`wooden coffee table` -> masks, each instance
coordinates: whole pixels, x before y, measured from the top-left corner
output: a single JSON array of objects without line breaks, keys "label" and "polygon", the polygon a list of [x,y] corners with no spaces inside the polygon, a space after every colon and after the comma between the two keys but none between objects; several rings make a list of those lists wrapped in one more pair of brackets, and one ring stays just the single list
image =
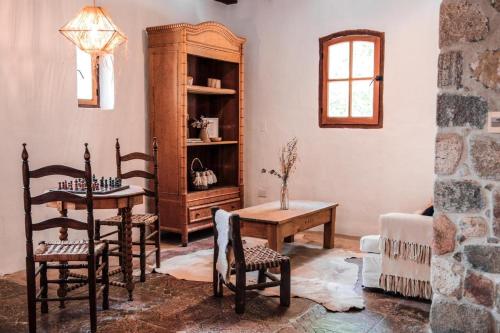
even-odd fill
[{"label": "wooden coffee table", "polygon": [[334,247],[334,241],[336,210],[338,204],[326,202],[306,201],[290,201],[290,210],[280,210],[280,202],[273,202],[234,211],[232,212],[240,215],[240,226],[242,235],[247,236],[267,239],[270,248],[280,253],[284,242],[293,242],[293,237],[296,233],[324,224],[324,234],[323,247],[328,249]]}]

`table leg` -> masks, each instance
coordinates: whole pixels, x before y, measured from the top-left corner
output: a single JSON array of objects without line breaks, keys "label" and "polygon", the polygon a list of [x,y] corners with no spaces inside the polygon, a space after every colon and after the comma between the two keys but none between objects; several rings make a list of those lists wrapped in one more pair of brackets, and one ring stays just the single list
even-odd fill
[{"label": "table leg", "polygon": [[268,231],[268,238],[269,248],[279,253],[281,253],[283,244],[283,238],[281,234],[276,226],[272,226]]},{"label": "table leg", "polygon": [[121,216],[122,222],[121,226],[118,230],[119,236],[118,235],[118,240],[120,244],[119,251],[121,254],[119,261],[119,265],[121,269],[122,275],[122,282],[125,283],[127,282],[126,272],[127,270],[127,264],[126,266],[127,260],[126,241],[125,237],[126,227],[125,218],[126,220],[125,214],[125,210],[123,209],[119,209],[119,215]]},{"label": "table leg", "polygon": [[[63,298],[61,297],[66,297],[67,293],[67,289],[66,291],[67,286],[65,283],[61,282],[59,285],[57,292],[58,297]],[[64,241],[68,239],[68,229],[62,226],[59,230],[59,239],[60,241]],[[67,279],[69,271],[68,269],[64,268],[60,268],[59,271],[59,280],[63,280]],[[59,211],[61,217],[67,217],[67,209],[63,208],[62,207]],[[60,303],[59,307],[61,308],[65,308],[65,303],[64,301],[60,301]],[[68,263],[66,262],[60,262],[61,265],[66,264]]]},{"label": "table leg", "polygon": [[334,237],[335,231],[336,213],[336,209],[335,207],[331,209],[331,219],[329,223],[324,224],[324,233],[323,248],[328,249],[334,248]]},{"label": "table leg", "polygon": [[133,291],[134,287],[133,274],[133,265],[132,242],[132,230],[131,211],[131,207],[123,208],[123,214],[122,218],[125,224],[124,229],[124,242],[125,262],[125,281],[129,296],[129,301],[133,301]]}]

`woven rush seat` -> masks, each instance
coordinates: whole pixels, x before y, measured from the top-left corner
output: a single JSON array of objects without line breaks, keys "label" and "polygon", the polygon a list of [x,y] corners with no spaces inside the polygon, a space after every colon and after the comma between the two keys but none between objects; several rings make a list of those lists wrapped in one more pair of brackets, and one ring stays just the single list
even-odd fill
[{"label": "woven rush seat", "polygon": [[[149,225],[157,221],[158,217],[157,215],[151,214],[134,214],[131,216],[132,224],[133,225],[137,226],[142,225]],[[103,225],[110,225],[117,226],[121,224],[122,222],[122,217],[119,215],[111,217],[101,220],[100,219],[100,224]]]},{"label": "woven rush seat", "polygon": [[[88,240],[82,240],[80,241],[64,241],[42,242],[39,244],[34,254],[34,260],[38,262],[53,261],[86,261],[89,252],[88,249]],[[95,243],[94,253],[96,256],[101,254],[105,247],[105,243]]]},{"label": "woven rush seat", "polygon": [[247,271],[252,271],[264,269],[275,268],[280,267],[281,262],[285,261],[289,261],[289,258],[267,247],[261,246],[255,246],[257,247],[244,248],[244,253],[246,268]]}]

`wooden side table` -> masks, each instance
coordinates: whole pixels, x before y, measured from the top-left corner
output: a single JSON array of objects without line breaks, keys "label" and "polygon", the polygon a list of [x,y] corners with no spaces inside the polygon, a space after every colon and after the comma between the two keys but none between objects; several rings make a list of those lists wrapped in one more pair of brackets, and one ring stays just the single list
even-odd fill
[{"label": "wooden side table", "polygon": [[241,235],[267,239],[270,248],[278,252],[281,252],[283,241],[289,242],[293,242],[293,237],[296,233],[324,224],[324,234],[323,247],[327,249],[334,247],[335,224],[337,203],[309,201],[297,200],[299,201],[290,201],[290,210],[280,210],[280,202],[273,202],[234,211],[233,213],[240,215],[240,219]]},{"label": "wooden side table", "polygon": [[[127,189],[109,194],[100,195],[96,193],[93,197],[93,209],[118,209],[124,222],[124,245],[123,261],[125,264],[125,270],[123,273],[123,282],[114,281],[110,284],[128,289],[129,300],[133,300],[133,293],[134,285],[132,273],[133,271],[132,261],[133,257],[132,252],[132,229],[131,212],[133,207],[143,203],[143,199],[144,191],[142,187],[132,185]],[[87,209],[86,204],[77,204],[69,202],[62,202],[61,201],[48,203],[47,206],[58,209],[62,217],[67,217],[68,210],[83,210]],[[67,228],[60,228],[59,240],[68,240]],[[60,285],[58,291],[58,295],[63,296],[66,294],[66,285]],[[60,276],[65,277],[69,275],[68,270],[60,269]],[[61,307],[64,307],[64,303],[61,303]]]}]

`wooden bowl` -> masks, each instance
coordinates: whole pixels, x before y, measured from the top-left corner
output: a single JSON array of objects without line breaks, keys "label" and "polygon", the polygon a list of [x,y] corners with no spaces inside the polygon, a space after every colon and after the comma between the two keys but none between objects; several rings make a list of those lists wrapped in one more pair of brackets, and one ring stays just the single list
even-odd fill
[{"label": "wooden bowl", "polygon": [[209,139],[213,142],[218,142],[222,141],[222,138],[220,137],[214,137]]}]

